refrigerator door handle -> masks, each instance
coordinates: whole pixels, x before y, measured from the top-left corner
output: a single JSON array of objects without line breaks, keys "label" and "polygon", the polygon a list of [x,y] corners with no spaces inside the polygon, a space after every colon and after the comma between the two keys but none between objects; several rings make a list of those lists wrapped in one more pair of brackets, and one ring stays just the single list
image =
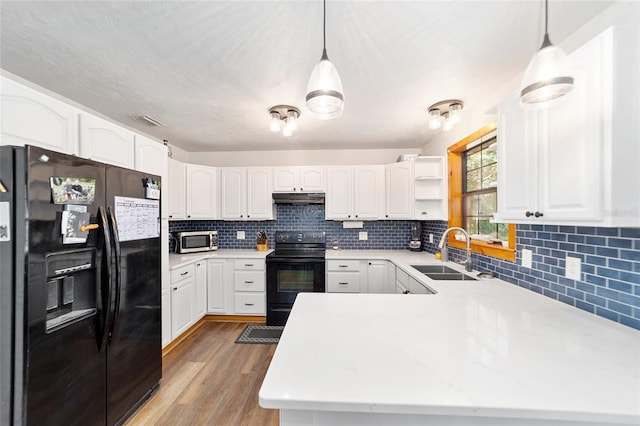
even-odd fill
[{"label": "refrigerator door handle", "polygon": [[103,301],[103,314],[101,319],[102,329],[99,334],[99,352],[105,351],[112,319],[111,313],[112,305],[112,292],[113,288],[112,281],[112,267],[113,263],[111,239],[107,219],[103,208],[99,206],[97,217],[103,231],[104,245],[104,257],[106,261],[105,269],[107,273],[102,276],[107,278],[102,281],[101,297]]},{"label": "refrigerator door handle", "polygon": [[115,217],[112,213],[112,208],[107,206],[107,216],[109,220],[110,229],[113,240],[113,244],[115,251],[115,302],[113,316],[109,331],[109,345],[116,338],[119,322],[118,320],[120,312],[121,295],[122,289],[121,282],[121,250],[118,232],[117,224]]}]

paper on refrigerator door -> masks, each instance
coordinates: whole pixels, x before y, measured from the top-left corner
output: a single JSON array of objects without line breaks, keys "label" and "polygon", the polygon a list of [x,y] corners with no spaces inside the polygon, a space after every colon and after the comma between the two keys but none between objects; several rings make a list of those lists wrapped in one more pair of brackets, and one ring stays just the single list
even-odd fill
[{"label": "paper on refrigerator door", "polygon": [[11,236],[10,223],[11,219],[10,214],[10,206],[9,202],[0,202],[0,241],[11,241]]},{"label": "paper on refrigerator door", "polygon": [[118,236],[121,241],[128,241],[160,237],[160,219],[159,200],[156,200],[115,196],[115,213],[118,229]]}]

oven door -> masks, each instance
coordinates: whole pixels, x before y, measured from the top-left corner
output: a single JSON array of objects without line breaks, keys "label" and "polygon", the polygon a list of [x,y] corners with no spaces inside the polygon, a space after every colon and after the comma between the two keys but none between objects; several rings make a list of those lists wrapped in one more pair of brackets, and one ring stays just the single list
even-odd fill
[{"label": "oven door", "polygon": [[325,292],[325,262],[323,258],[318,259],[282,258],[267,258],[266,264],[267,274],[267,325],[285,325],[297,294],[301,292]]},{"label": "oven door", "polygon": [[267,259],[266,265],[267,271],[267,303],[288,304],[292,305],[295,300],[297,294],[301,292],[325,292],[325,263],[324,259],[311,258],[275,258],[273,259]]}]

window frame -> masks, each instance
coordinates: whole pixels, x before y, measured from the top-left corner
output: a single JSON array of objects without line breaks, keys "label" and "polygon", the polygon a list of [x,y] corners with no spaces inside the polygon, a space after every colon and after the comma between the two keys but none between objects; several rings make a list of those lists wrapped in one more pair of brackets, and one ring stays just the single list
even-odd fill
[{"label": "window frame", "polygon": [[[448,189],[449,197],[448,206],[449,214],[448,227],[462,227],[463,209],[463,198],[462,194],[464,173],[463,166],[463,154],[469,145],[497,130],[497,123],[490,123],[477,131],[450,146],[447,151],[448,155]],[[471,240],[471,248],[472,252],[514,262],[516,258],[516,230],[514,224],[508,224],[508,247],[475,240]],[[450,233],[448,237],[448,243],[450,247],[455,247],[461,249],[466,250],[466,242],[455,239],[453,233]],[[499,139],[496,143],[500,143]]]}]

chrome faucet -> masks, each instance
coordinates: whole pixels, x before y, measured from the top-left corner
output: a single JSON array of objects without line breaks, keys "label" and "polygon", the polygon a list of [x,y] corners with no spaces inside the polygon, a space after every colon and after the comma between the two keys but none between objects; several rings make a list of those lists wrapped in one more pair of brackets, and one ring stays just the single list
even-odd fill
[{"label": "chrome faucet", "polygon": [[471,240],[469,235],[467,231],[462,228],[458,227],[452,227],[445,230],[438,245],[440,249],[441,257],[442,262],[448,262],[448,249],[446,245],[446,237],[450,231],[459,231],[464,234],[466,238],[467,252],[467,257],[464,263],[466,271],[471,272],[473,268],[473,265],[471,255],[471,245],[470,247]]}]

